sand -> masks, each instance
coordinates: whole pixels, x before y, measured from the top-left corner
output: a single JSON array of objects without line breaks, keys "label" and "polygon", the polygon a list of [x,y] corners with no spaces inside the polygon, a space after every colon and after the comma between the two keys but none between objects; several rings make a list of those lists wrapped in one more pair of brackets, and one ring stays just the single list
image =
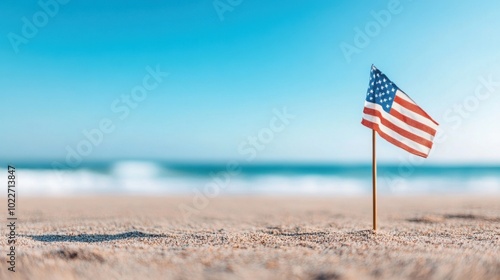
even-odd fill
[{"label": "sand", "polygon": [[[282,197],[221,197],[210,199],[208,206],[184,220],[178,205],[191,205],[192,197],[105,197],[57,198],[20,198],[18,205],[17,252],[16,273],[7,271],[6,243],[2,239],[0,279],[7,279],[431,279],[500,279],[500,197],[437,196],[433,197],[380,197],[379,202],[379,230],[376,235],[371,232],[371,197],[316,198]],[[2,238],[6,238],[7,231],[5,225],[2,229]]]}]

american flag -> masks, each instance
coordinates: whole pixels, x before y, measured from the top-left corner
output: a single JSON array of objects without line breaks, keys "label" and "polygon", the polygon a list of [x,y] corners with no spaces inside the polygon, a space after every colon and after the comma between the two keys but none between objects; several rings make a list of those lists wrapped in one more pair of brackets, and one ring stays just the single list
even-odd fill
[{"label": "american flag", "polygon": [[426,158],[432,147],[438,124],[407,95],[392,82],[382,72],[372,65],[369,86],[364,106],[362,122],[363,125],[378,132],[380,136],[389,142],[413,154]]}]

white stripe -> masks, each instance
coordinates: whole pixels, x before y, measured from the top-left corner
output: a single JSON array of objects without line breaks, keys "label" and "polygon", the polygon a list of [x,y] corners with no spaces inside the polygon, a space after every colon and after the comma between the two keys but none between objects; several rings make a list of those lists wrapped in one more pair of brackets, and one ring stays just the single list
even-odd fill
[{"label": "white stripe", "polygon": [[365,119],[368,121],[378,124],[381,131],[386,134],[398,141],[414,149],[427,155],[430,151],[431,150],[427,147],[413,141],[407,138],[402,136],[394,131],[385,126],[381,124],[380,120],[378,117],[366,114],[363,114],[363,119]]},{"label": "white stripe", "polygon": [[400,128],[405,130],[414,134],[430,141],[432,141],[434,137],[426,132],[414,127],[409,125],[395,117],[391,115],[385,111],[383,109],[379,104],[377,104],[370,102],[366,102],[365,107],[369,108],[374,109],[381,113],[383,118],[387,120]]},{"label": "white stripe", "polygon": [[[398,89],[396,92],[396,96],[397,96],[406,101],[416,106],[423,112],[426,114],[424,110],[419,107],[407,94]],[[437,126],[432,119],[429,120],[435,127],[436,128],[432,127],[436,130],[437,130]],[[430,117],[430,116],[426,118],[427,119],[431,118]],[[422,117],[422,116],[418,114],[418,115]]]},{"label": "white stripe", "polygon": [[437,130],[438,126],[434,122],[427,118],[408,109],[402,106],[398,103],[397,102],[393,102],[391,110],[395,110],[402,114],[403,115],[416,121],[426,125],[435,130]]},{"label": "white stripe", "polygon": [[409,102],[418,106],[407,94],[398,89],[396,92],[396,96],[397,95],[403,99]]}]

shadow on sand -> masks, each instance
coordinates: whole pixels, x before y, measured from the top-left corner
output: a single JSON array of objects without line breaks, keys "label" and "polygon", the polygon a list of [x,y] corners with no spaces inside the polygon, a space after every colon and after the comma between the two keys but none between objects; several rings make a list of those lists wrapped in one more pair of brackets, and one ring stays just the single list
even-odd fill
[{"label": "shadow on sand", "polygon": [[124,233],[116,234],[90,234],[68,235],[56,235],[52,234],[40,235],[27,235],[25,236],[31,238],[34,240],[44,242],[78,242],[87,243],[102,242],[120,240],[136,238],[162,238],[167,237],[167,235],[161,234],[150,234],[137,231],[133,231]]}]

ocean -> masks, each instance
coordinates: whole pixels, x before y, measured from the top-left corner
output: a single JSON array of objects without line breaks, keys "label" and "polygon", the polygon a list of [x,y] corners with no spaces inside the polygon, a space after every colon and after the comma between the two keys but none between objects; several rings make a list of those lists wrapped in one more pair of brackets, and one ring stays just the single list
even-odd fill
[{"label": "ocean", "polygon": [[[144,195],[187,195],[198,192],[213,196],[222,194],[261,195],[307,195],[312,196],[335,195],[363,195],[371,193],[371,165],[367,164],[255,164],[247,165],[229,164],[173,163],[157,161],[116,161],[87,163],[74,168],[59,170],[52,168],[50,164],[30,163],[16,163],[17,183],[17,190],[20,195],[35,196],[61,196],[107,194]],[[389,195],[428,194],[500,194],[500,166],[462,165],[450,165],[422,166],[378,164],[378,193]],[[7,175],[7,169],[3,168],[1,172]]]}]

